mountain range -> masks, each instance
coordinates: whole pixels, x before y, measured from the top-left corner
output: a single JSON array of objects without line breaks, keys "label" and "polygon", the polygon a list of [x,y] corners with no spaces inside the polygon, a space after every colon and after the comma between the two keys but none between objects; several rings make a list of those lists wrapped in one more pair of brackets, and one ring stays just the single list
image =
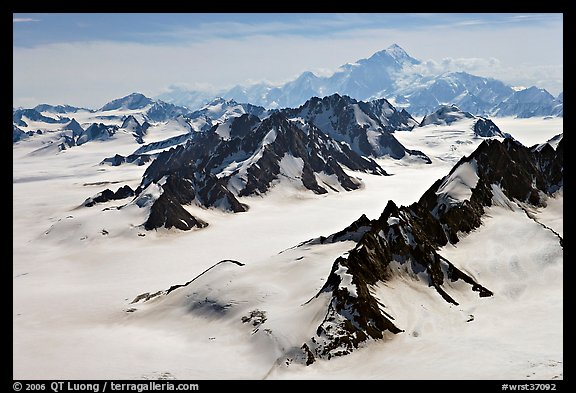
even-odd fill
[{"label": "mountain range", "polygon": [[[556,98],[545,90],[534,86],[523,89],[516,89],[498,80],[474,75],[464,72],[447,72],[436,75],[428,75],[420,72],[421,61],[414,58],[398,45],[394,44],[387,48],[378,52],[366,59],[343,65],[332,76],[318,76],[309,71],[302,73],[299,77],[280,86],[274,86],[263,83],[247,86],[236,86],[228,90],[219,91],[216,95],[242,102],[247,102],[267,108],[280,108],[300,106],[312,96],[323,97],[334,94],[347,95],[358,100],[368,101],[379,98],[385,98],[397,107],[407,109],[412,115],[423,116],[433,111],[440,105],[455,104],[463,110],[482,116],[515,116],[523,118],[537,116],[563,116],[563,93]],[[172,90],[157,96],[162,100],[191,108],[197,108],[211,99],[213,94],[173,87]]]},{"label": "mountain range", "polygon": [[[514,215],[527,216],[530,221],[556,237],[557,247],[563,248],[563,237],[531,216],[533,209],[545,206],[547,199],[563,187],[563,139],[560,135],[549,142],[529,148],[509,137],[503,140],[487,139],[471,154],[462,158],[443,178],[439,179],[415,202],[408,206],[399,206],[389,200],[379,218],[372,220],[363,215],[341,231],[309,240],[294,248],[295,252],[306,255],[310,247],[345,242],[354,242],[349,252],[335,260],[324,284],[316,294],[296,310],[302,316],[289,316],[312,326],[313,335],[302,341],[287,338],[277,322],[281,315],[269,315],[264,301],[253,304],[252,300],[259,287],[245,287],[246,274],[256,274],[239,261],[227,260],[219,262],[185,284],[176,284],[163,291],[138,295],[131,303],[151,314],[177,309],[184,309],[193,315],[232,324],[251,323],[253,336],[272,337],[270,344],[280,354],[277,363],[288,365],[293,362],[310,365],[321,359],[329,359],[350,354],[369,340],[382,340],[387,335],[405,333],[402,314],[412,312],[397,302],[409,293],[399,283],[408,283],[416,289],[418,303],[433,296],[445,305],[427,312],[449,313],[449,309],[460,306],[460,302],[470,302],[471,296],[482,298],[501,296],[482,284],[482,278],[458,267],[438,252],[441,248],[456,244],[482,226],[488,214],[496,208]],[[421,331],[411,332],[417,337],[433,327],[425,325]],[[469,313],[461,322],[471,323],[475,319]],[[301,255],[292,264],[307,257]]]},{"label": "mountain range", "polygon": [[[133,93],[92,109],[66,105],[41,104],[33,108],[13,108],[13,275],[14,373],[18,378],[125,379],[317,378],[390,379],[451,378],[562,379],[563,261],[563,94],[556,97],[537,87],[516,90],[498,81],[457,72],[430,77],[416,73],[421,62],[396,45],[342,68],[329,78],[307,73],[281,87],[258,85],[226,92],[198,107]],[[199,100],[200,93],[180,92],[178,100]]]},{"label": "mountain range", "polygon": [[[318,194],[355,190],[363,184],[347,171],[362,172],[386,176],[387,172],[372,158],[407,159],[423,163],[431,163],[430,158],[420,151],[407,148],[396,139],[394,132],[409,132],[420,124],[404,110],[398,111],[385,99],[364,102],[335,94],[321,99],[314,97],[298,108],[268,111],[261,107],[243,106],[232,101],[216,100],[213,104],[179,119],[195,125],[200,118],[204,126],[199,130],[191,130],[187,133],[150,143],[145,142],[129,156],[117,155],[104,159],[101,163],[115,166],[130,162],[140,165],[153,160],[144,173],[140,185],[129,193],[122,192],[119,199],[117,192],[107,189],[87,199],[83,205],[92,206],[98,202],[134,197],[128,205],[149,209],[148,218],[144,225],[146,229],[175,228],[186,230],[205,227],[207,223],[189,213],[183,206],[191,204],[233,212],[243,212],[249,208],[237,198],[257,194],[263,194],[280,182]],[[436,112],[425,118],[421,125],[450,124],[459,119],[469,119],[475,138],[505,137],[492,121],[460,111],[456,106],[440,107]],[[126,117],[120,129],[131,132],[139,143],[145,137],[150,125],[143,126],[131,115]],[[205,127],[213,122],[210,115],[218,118],[210,128]],[[261,118],[251,113],[261,114]]]},{"label": "mountain range", "polygon": [[[431,125],[448,125],[464,119],[470,122],[475,138],[506,137],[492,121],[461,110],[454,105],[442,106],[419,122],[404,109],[398,110],[384,98],[365,102],[334,94],[323,98],[313,97],[299,107],[267,110],[263,107],[218,98],[193,113],[184,108],[149,98],[139,93],[111,101],[97,111],[67,106],[42,105],[32,109],[14,110],[13,143],[29,138],[42,139],[42,145],[34,153],[67,150],[95,141],[106,142],[125,140],[134,146],[132,153],[127,155],[117,154],[102,159],[101,164],[116,166],[127,164],[145,165],[150,162],[138,187],[133,189],[126,185],[115,191],[107,189],[88,197],[83,204],[87,207],[113,200],[134,199],[127,205],[136,205],[149,211],[144,226],[148,230],[162,227],[186,230],[205,227],[209,224],[192,215],[183,207],[190,204],[233,212],[247,211],[248,206],[238,201],[240,197],[265,193],[280,182],[318,194],[354,190],[362,187],[362,182],[346,171],[370,173],[376,175],[389,175],[373,158],[407,159],[428,164],[432,162],[424,152],[404,146],[394,135],[399,132],[409,132],[415,128]],[[43,125],[45,129],[34,132],[34,128]],[[161,130],[169,130],[168,134],[160,134]]]}]

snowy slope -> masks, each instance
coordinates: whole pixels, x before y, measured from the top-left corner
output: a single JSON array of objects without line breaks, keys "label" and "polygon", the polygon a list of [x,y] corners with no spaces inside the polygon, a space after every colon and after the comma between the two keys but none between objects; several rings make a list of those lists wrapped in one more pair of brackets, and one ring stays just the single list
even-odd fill
[{"label": "snowy slope", "polygon": [[[371,219],[378,218],[388,198],[405,205],[414,202],[435,180],[445,175],[462,155],[471,153],[482,139],[464,144],[469,130],[450,126],[446,145],[441,143],[444,127],[423,127],[411,132],[395,132],[397,136],[412,138],[407,146],[425,151],[432,159],[432,165],[378,158],[380,165],[395,176],[358,175],[366,186],[356,192],[318,195],[287,187],[276,187],[265,197],[240,197],[251,209],[237,216],[191,206],[185,208],[211,225],[199,231],[185,232],[164,229],[144,233],[141,226],[146,218],[140,209],[112,209],[130,200],[112,201],[93,209],[77,208],[86,198],[106,188],[115,190],[125,183],[136,189],[147,166],[126,165],[115,167],[96,165],[111,152],[107,142],[94,142],[39,159],[28,154],[39,146],[32,138],[16,143],[13,152],[13,236],[13,378],[107,378],[127,379],[157,378],[163,374],[182,379],[276,378],[461,379],[538,379],[561,378],[563,371],[561,258],[555,237],[543,227],[500,206],[491,208],[482,228],[462,238],[455,249],[441,248],[440,253],[496,292],[508,295],[484,298],[462,295],[460,308],[450,307],[442,299],[422,297],[421,282],[410,293],[410,282],[388,283],[406,286],[406,312],[394,314],[406,333],[371,343],[343,357],[316,361],[312,366],[275,364],[278,348],[296,341],[306,330],[284,333],[282,325],[316,320],[311,310],[288,322],[283,311],[301,310],[300,301],[321,287],[333,261],[349,249],[348,243],[306,245],[277,254],[301,242],[344,227],[364,213]],[[258,288],[247,276],[255,275],[263,290],[257,295],[230,293],[267,310],[267,325],[273,327],[274,337],[261,330],[252,336],[253,321],[241,322],[254,309],[241,302],[237,316],[222,319],[158,307],[155,302],[130,304],[137,295],[166,289],[187,282],[221,260],[232,259],[245,263],[249,275],[220,272],[211,278],[231,277],[237,290]],[[498,127],[530,145],[543,142],[562,131],[562,120],[508,119]],[[533,214],[559,232],[562,225],[562,192]],[[136,145],[131,135],[113,148],[120,154],[130,155]],[[466,263],[472,254],[487,267],[475,271]],[[498,275],[515,278],[509,288],[497,282]],[[298,168],[294,159],[284,162],[287,174]],[[301,297],[290,298],[283,288],[303,292]],[[540,255],[526,265],[524,255]],[[139,311],[125,312],[134,306]]]},{"label": "snowy slope", "polygon": [[[288,273],[271,261],[251,264],[246,272],[242,262],[226,261],[220,262],[186,283],[171,287],[163,292],[147,293],[137,296],[128,312],[140,313],[139,301],[145,301],[144,316],[159,315],[162,320],[186,316],[220,322],[226,326],[248,324],[252,332],[246,345],[255,345],[265,361],[272,365],[273,372],[286,373],[293,363],[310,365],[347,354],[366,339],[356,334],[369,316],[368,326],[377,327],[378,323],[367,312],[377,312],[356,308],[354,299],[367,298],[361,302],[363,308],[370,299],[377,299],[382,311],[394,323],[386,330],[403,336],[408,330],[412,337],[447,334],[442,326],[448,326],[454,334],[477,318],[500,318],[489,313],[476,315],[476,307],[486,310],[490,308],[477,301],[478,295],[470,296],[474,292],[480,292],[480,298],[495,297],[499,304],[513,303],[519,297],[514,280],[503,280],[503,274],[516,275],[518,260],[526,259],[545,262],[524,266],[531,272],[541,272],[556,285],[561,277],[562,248],[556,234],[526,216],[521,206],[506,197],[501,189],[493,185],[493,203],[487,215],[490,222],[501,216],[508,223],[497,230],[477,229],[487,237],[483,243],[494,243],[497,250],[507,244],[514,250],[512,261],[503,264],[499,252],[495,252],[497,269],[504,269],[488,281],[498,290],[493,292],[478,284],[483,280],[485,268],[494,269],[491,265],[467,261],[458,267],[445,258],[441,263],[445,280],[438,283],[438,273],[432,268],[418,269],[419,260],[404,259],[404,254],[395,255],[388,268],[390,272],[383,275],[370,268],[364,274],[380,276],[371,287],[371,294],[364,293],[365,284],[358,268],[346,261],[362,252],[368,256],[367,263],[385,263],[370,260],[375,244],[366,234],[350,254],[337,259],[327,280],[319,291],[317,277],[312,291],[302,289],[296,292],[304,295],[292,303],[281,295],[295,288],[280,283],[269,286],[275,276],[286,277]],[[389,203],[378,222],[372,222],[372,232],[394,244],[400,233],[416,253],[426,239],[415,226],[403,226],[419,215],[417,207],[409,207],[417,214],[410,218]],[[442,189],[459,178],[474,178],[478,182],[477,168],[469,168],[464,161],[446,177],[436,193],[439,205],[443,203]],[[299,256],[291,261],[291,265],[301,266],[309,260],[308,251],[340,241],[319,244],[305,243],[289,250],[287,255]],[[545,247],[523,249],[520,253],[507,239],[526,232],[541,239],[537,242]],[[562,360],[557,345],[550,353],[554,360],[541,365],[545,373],[553,373]],[[543,284],[551,285],[538,273],[529,292],[538,299]],[[250,287],[253,277],[260,277],[269,267],[273,272],[257,280],[262,284],[255,288]],[[482,167],[483,176],[494,176],[501,168],[490,169]],[[560,306],[547,313],[557,320]],[[499,141],[483,145],[484,150],[499,146]],[[303,337],[312,332],[313,338],[301,346]],[[330,290],[334,276],[337,284],[332,296]],[[476,153],[484,165],[490,164],[480,153]],[[480,226],[460,222],[460,228]],[[309,277],[319,273],[309,269],[306,273]],[[352,345],[346,343],[353,337],[359,340]],[[458,232],[461,239],[468,239],[466,233]],[[475,175],[454,175],[472,171]],[[288,281],[302,284],[301,280],[293,279]],[[388,222],[380,230],[381,220]],[[340,302],[345,302],[346,308],[340,308]],[[521,293],[529,288],[523,284]],[[352,325],[342,325],[348,319]],[[469,184],[470,188],[475,189],[477,184]],[[350,328],[354,335],[347,336]],[[217,340],[215,335],[208,340]]]}]

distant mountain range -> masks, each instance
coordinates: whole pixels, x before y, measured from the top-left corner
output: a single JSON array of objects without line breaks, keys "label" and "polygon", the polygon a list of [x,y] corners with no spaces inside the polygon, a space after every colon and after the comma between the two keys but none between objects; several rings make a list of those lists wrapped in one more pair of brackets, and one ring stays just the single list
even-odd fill
[{"label": "distant mountain range", "polygon": [[[261,83],[249,86],[236,86],[229,90],[219,91],[217,95],[240,102],[247,102],[267,108],[277,108],[296,107],[301,105],[313,96],[322,97],[334,94],[347,95],[358,100],[368,101],[379,98],[385,98],[398,108],[403,108],[409,111],[412,115],[423,116],[433,111],[440,105],[454,104],[463,110],[482,116],[513,116],[522,117],[545,116],[563,116],[563,94],[554,97],[544,89],[533,87],[521,90],[517,90],[498,80],[477,76],[464,72],[448,72],[432,76],[420,74],[417,66],[422,63],[408,54],[399,46],[395,44],[365,59],[361,59],[353,63],[343,65],[330,77],[317,76],[311,72],[304,72],[297,78],[279,87]],[[167,102],[192,108],[198,108],[213,98],[213,94],[173,87],[171,91],[162,94],[157,97]]]}]

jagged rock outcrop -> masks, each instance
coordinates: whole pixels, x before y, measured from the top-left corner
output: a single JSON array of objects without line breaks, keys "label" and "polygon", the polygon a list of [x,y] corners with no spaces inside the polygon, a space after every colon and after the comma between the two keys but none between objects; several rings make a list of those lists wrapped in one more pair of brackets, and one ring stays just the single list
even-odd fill
[{"label": "jagged rock outcrop", "polygon": [[64,130],[68,130],[72,131],[72,139],[75,143],[75,141],[80,135],[84,134],[85,131],[79,123],[73,118],[68,124],[63,127]]},{"label": "jagged rock outcrop", "polygon": [[169,229],[173,227],[182,230],[189,230],[195,227],[200,228],[205,228],[208,224],[200,219],[195,217],[188,213],[176,199],[173,193],[163,193],[155,202],[151,207],[150,214],[144,225],[145,229],[149,230],[163,227]]},{"label": "jagged rock outcrop", "polygon": [[77,137],[76,141],[76,145],[80,146],[88,142],[95,140],[104,140],[108,139],[115,134],[118,128],[117,126],[107,126],[102,123],[93,123],[81,134]]},{"label": "jagged rock outcrop", "polygon": [[501,131],[492,120],[485,118],[479,118],[474,124],[473,129],[474,133],[479,136],[484,137],[504,137],[504,135]]},{"label": "jagged rock outcrop", "polygon": [[115,192],[111,191],[110,189],[106,189],[92,197],[89,198],[84,201],[83,205],[87,207],[91,207],[98,203],[103,203],[107,202],[111,200],[121,200],[130,197],[134,197],[134,190],[130,187],[128,185],[124,185]]},{"label": "jagged rock outcrop", "polygon": [[401,269],[413,276],[425,277],[428,283],[446,302],[457,305],[457,301],[444,289],[445,282],[461,280],[481,297],[491,296],[492,292],[437,253],[437,249],[449,243],[458,244],[460,234],[467,233],[481,225],[484,209],[502,198],[541,207],[545,198],[563,186],[563,141],[559,141],[555,150],[549,143],[528,148],[509,138],[501,142],[497,140],[485,140],[470,156],[462,158],[448,175],[434,183],[415,204],[399,207],[389,201],[381,216],[368,224],[364,216],[343,233],[354,232],[361,228],[364,233],[354,249],[345,257],[338,258],[334,263],[326,283],[316,297],[328,292],[331,297],[325,318],[314,336],[302,346],[302,356],[309,365],[316,358],[326,358],[347,354],[367,339],[381,339],[385,331],[397,333],[402,330],[385,311],[385,299],[377,299],[370,290],[376,284],[391,279],[395,273],[394,269]]},{"label": "jagged rock outcrop", "polygon": [[134,164],[140,166],[146,163],[151,161],[156,155],[152,154],[132,154],[127,156],[123,156],[118,154],[114,155],[114,156],[106,158],[99,163],[104,166],[105,164],[113,166],[119,166],[125,163]]},{"label": "jagged rock outcrop", "polygon": [[134,116],[130,115],[123,120],[120,129],[131,133],[134,137],[138,144],[143,144],[144,142],[143,137],[145,136],[150,125],[147,121],[143,122],[141,125]]}]

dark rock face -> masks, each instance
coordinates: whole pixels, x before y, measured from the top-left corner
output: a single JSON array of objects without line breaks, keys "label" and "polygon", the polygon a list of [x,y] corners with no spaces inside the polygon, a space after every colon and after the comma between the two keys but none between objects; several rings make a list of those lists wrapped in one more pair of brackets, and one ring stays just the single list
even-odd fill
[{"label": "dark rock face", "polygon": [[179,135],[160,141],[144,144],[134,151],[133,155],[140,155],[147,152],[159,149],[164,149],[168,147],[179,145],[193,137],[193,134],[189,133]]},{"label": "dark rock face", "polygon": [[[337,237],[357,232],[362,227],[363,236],[347,257],[340,257],[334,263],[326,283],[317,296],[328,292],[331,298],[324,321],[318,328],[316,335],[303,345],[303,355],[308,365],[316,358],[328,358],[347,354],[365,340],[382,338],[384,332],[398,333],[402,330],[394,324],[393,318],[382,309],[383,304],[371,294],[370,287],[379,282],[390,280],[395,274],[391,264],[412,274],[428,277],[428,284],[447,302],[455,305],[459,304],[442,288],[445,282],[461,280],[481,297],[492,296],[492,292],[437,253],[439,248],[449,243],[454,244],[459,241],[458,233],[467,233],[481,225],[484,208],[493,204],[494,192],[493,187],[498,187],[508,199],[538,206],[542,204],[542,194],[552,194],[563,185],[563,142],[559,142],[555,150],[548,144],[528,148],[511,139],[505,139],[502,143],[497,140],[486,140],[468,157],[462,158],[446,177],[437,181],[416,203],[406,207],[398,207],[390,200],[379,219],[369,222],[364,216],[348,228],[323,240],[337,241]],[[444,185],[464,164],[475,168],[478,179],[468,199],[458,200],[447,198],[442,191]]]},{"label": "dark rock face", "polygon": [[98,203],[103,203],[107,202],[111,200],[119,200],[134,196],[134,190],[127,185],[120,187],[115,193],[109,189],[107,189],[84,201],[83,205],[87,207],[91,207]]},{"label": "dark rock face", "polygon": [[66,130],[71,130],[72,132],[72,136],[75,140],[76,139],[81,135],[83,134],[85,130],[84,130],[78,122],[74,119],[73,119],[63,128]]},{"label": "dark rock face", "polygon": [[391,133],[397,130],[410,130],[418,124],[406,111],[397,111],[385,98],[368,102],[357,101],[347,96],[342,96],[335,94],[321,99],[314,97],[298,108],[284,110],[288,117],[299,117],[316,126],[322,131],[337,141],[347,143],[357,154],[377,157],[388,156],[399,159],[408,154],[417,156],[430,163],[429,158],[419,151],[406,149]]},{"label": "dark rock face", "polygon": [[126,156],[127,157],[117,154],[113,156],[105,158],[104,160],[100,162],[100,165],[105,165],[105,164],[113,166],[119,166],[125,163],[134,164],[140,166],[144,165],[146,163],[151,161],[156,155],[138,154],[133,154]]},{"label": "dark rock face", "polygon": [[134,190],[130,189],[132,188],[127,185],[124,185],[118,189],[114,195],[114,199],[123,199],[134,196]]},{"label": "dark rock face", "polygon": [[76,143],[73,136],[66,135],[64,132],[62,135],[62,141],[60,144],[60,150],[66,150],[66,148],[70,148],[71,147],[76,146]]},{"label": "dark rock face", "polygon": [[108,164],[112,166],[118,166],[126,162],[126,157],[125,157],[121,155],[117,154],[112,157],[105,158],[100,164]]},{"label": "dark rock face", "polygon": [[181,230],[189,230],[195,227],[200,228],[206,227],[209,224],[199,219],[194,217],[187,212],[178,201],[174,201],[173,194],[167,194],[163,193],[155,202],[151,207],[150,214],[144,225],[145,229],[149,230],[163,227],[168,229],[174,227]]},{"label": "dark rock face", "polygon": [[327,237],[323,236],[309,240],[300,244],[300,245],[309,244],[323,244],[332,243],[351,240],[357,242],[359,242],[366,232],[370,230],[372,226],[372,222],[367,216],[363,214],[362,216],[347,227],[342,230],[335,233]]},{"label": "dark rock face", "polygon": [[90,141],[97,140],[105,140],[109,138],[114,135],[118,128],[117,126],[107,126],[102,123],[94,123],[84,131],[76,140],[76,145],[80,146],[81,145]]},{"label": "dark rock face", "polygon": [[494,136],[504,137],[503,133],[500,130],[492,120],[484,118],[479,118],[474,125],[473,129],[475,134],[482,137],[496,137]]},{"label": "dark rock face", "polygon": [[13,125],[13,143],[15,143],[19,141],[28,137],[28,134],[19,128],[15,125]]}]

